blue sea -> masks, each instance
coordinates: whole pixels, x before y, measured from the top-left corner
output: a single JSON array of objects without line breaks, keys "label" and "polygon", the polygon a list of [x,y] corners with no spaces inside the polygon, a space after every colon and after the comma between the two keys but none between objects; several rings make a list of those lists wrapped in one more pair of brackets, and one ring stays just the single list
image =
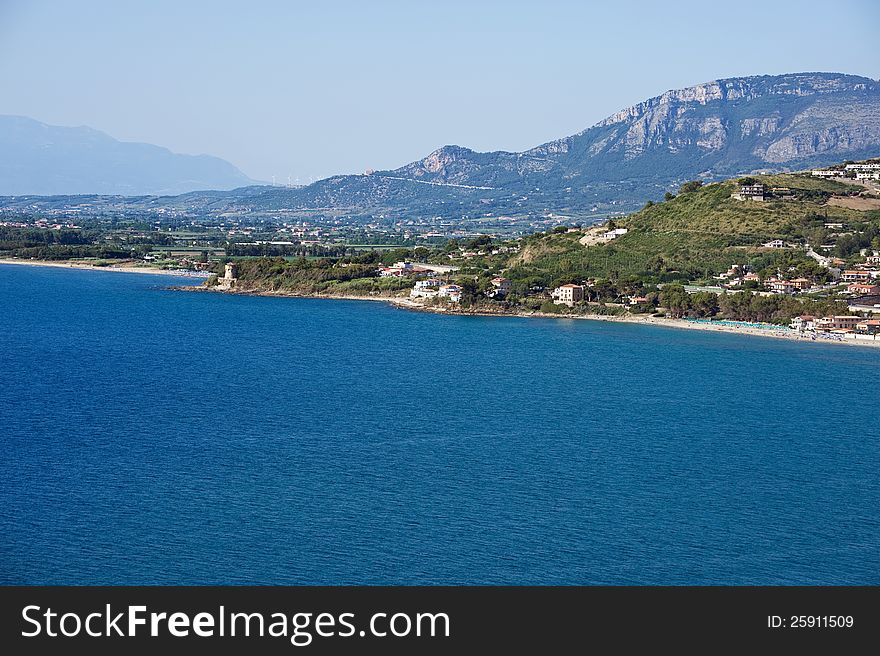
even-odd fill
[{"label": "blue sea", "polygon": [[170,291],[164,286],[194,282],[154,276],[5,265],[0,274],[0,584],[880,584],[880,349],[789,342],[775,339],[590,321],[442,316],[410,312],[375,302],[247,297]]}]

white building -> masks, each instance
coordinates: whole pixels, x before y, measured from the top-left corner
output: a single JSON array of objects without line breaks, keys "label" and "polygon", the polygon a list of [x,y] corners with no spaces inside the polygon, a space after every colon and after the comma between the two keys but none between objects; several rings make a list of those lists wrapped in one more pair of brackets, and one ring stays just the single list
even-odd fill
[{"label": "white building", "polygon": [[746,185],[741,185],[739,192],[732,195],[736,200],[743,200],[764,201],[765,197],[765,186],[759,183],[758,184]]},{"label": "white building", "polygon": [[862,321],[862,318],[858,316],[838,315],[820,318],[815,321],[815,329],[820,331],[841,330],[851,330],[855,329],[856,325]]},{"label": "white building", "polygon": [[807,331],[811,331],[815,330],[815,323],[816,317],[811,315],[801,315],[803,316],[796,317],[791,320],[790,326],[791,328],[800,332]]},{"label": "white building", "polygon": [[512,283],[509,279],[502,277],[496,277],[491,280],[491,282],[493,289],[487,292],[487,296],[494,298],[503,298],[509,295],[512,289]]},{"label": "white building", "polygon": [[551,294],[554,304],[564,304],[571,307],[576,303],[583,300],[585,288],[583,285],[567,284],[555,288]]},{"label": "white building", "polygon": [[790,281],[772,279],[767,281],[766,285],[773,293],[790,295],[795,293],[796,287]]},{"label": "white building", "polygon": [[869,270],[846,270],[841,273],[841,279],[845,282],[866,282],[870,280],[872,276],[872,272]]},{"label": "white building", "polygon": [[602,234],[601,237],[604,240],[609,241],[617,238],[628,233],[628,228],[616,228],[612,230]]},{"label": "white building", "polygon": [[462,290],[460,286],[452,284],[439,286],[438,296],[447,298],[452,302],[460,302],[461,298]]}]

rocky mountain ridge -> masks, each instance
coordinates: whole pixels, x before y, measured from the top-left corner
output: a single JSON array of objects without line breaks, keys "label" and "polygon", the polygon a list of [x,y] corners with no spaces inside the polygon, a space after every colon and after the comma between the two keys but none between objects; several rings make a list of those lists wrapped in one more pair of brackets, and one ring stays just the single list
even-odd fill
[{"label": "rocky mountain ridge", "polygon": [[354,219],[436,217],[447,219],[481,216],[494,217],[555,214],[583,220],[631,211],[692,179],[716,180],[751,172],[796,170],[848,160],[864,159],[880,155],[880,83],[869,78],[835,73],[803,73],[786,75],[742,77],[718,80],[670,91],[623,109],[579,133],[520,152],[477,152],[461,146],[445,146],[416,161],[394,170],[331,177],[301,188],[261,188],[222,198],[208,197],[203,205],[211,210],[289,212],[350,217]]}]

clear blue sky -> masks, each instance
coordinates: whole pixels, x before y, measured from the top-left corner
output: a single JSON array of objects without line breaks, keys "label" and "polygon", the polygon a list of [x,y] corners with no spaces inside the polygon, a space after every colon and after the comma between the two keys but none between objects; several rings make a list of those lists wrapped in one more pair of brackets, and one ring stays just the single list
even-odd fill
[{"label": "clear blue sky", "polygon": [[285,182],[289,174],[303,182],[332,174],[397,167],[448,143],[482,150],[521,150],[583,129],[617,110],[664,91],[722,77],[807,71],[837,71],[880,78],[880,1],[868,0],[753,2],[648,2],[486,1],[280,1],[0,0],[0,113],[26,115],[54,125],[90,125],[120,139],[155,143],[183,153],[209,153],[228,159],[254,178]]}]

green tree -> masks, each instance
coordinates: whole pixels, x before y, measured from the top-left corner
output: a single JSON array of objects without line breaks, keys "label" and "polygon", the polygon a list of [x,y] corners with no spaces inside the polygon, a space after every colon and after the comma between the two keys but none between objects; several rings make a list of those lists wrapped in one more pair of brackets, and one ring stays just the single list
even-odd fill
[{"label": "green tree", "polygon": [[664,286],[659,295],[659,299],[660,305],[666,309],[669,315],[676,318],[680,318],[686,314],[690,307],[690,300],[688,295],[684,288],[681,284],[669,284]]}]

